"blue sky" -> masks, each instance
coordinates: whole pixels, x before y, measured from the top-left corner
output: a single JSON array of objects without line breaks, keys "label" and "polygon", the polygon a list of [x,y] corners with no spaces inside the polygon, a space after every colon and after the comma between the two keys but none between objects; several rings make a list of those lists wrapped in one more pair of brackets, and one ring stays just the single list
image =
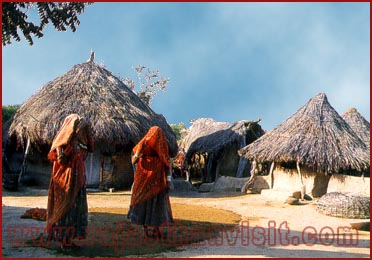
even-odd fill
[{"label": "blue sky", "polygon": [[321,92],[325,92],[332,106],[341,114],[349,108],[354,107],[370,122],[370,3],[212,3],[95,3],[87,7],[79,17],[81,23],[75,32],[58,32],[49,24],[42,38],[34,40],[34,45],[30,46],[24,39],[2,48],[2,99],[3,105],[21,104],[48,82],[65,73],[75,65],[87,61],[92,48],[95,52],[95,62],[103,65],[116,76],[137,79],[132,67],[141,64],[153,69],[159,69],[162,76],[171,78],[166,91],[156,95],[151,106],[155,112],[163,114],[169,123],[184,122],[188,127],[190,119],[210,117],[218,121],[233,122],[239,120],[262,119],[261,125],[266,130],[271,130],[294,113],[311,98]]}]

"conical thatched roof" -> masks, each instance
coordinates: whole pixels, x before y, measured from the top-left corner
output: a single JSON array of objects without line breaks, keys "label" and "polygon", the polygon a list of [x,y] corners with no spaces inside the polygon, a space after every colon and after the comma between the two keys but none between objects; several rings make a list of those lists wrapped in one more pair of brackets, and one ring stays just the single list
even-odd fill
[{"label": "conical thatched roof", "polygon": [[198,152],[202,153],[206,152],[211,153],[217,153],[222,150],[226,147],[232,144],[236,143],[238,148],[241,142],[241,138],[246,138],[248,135],[247,142],[249,143],[257,139],[265,133],[259,124],[260,120],[254,121],[241,120],[234,123],[226,126],[223,124],[216,124],[218,130],[211,133],[205,133],[194,141],[192,143],[189,147],[185,156],[186,160],[189,160],[194,153]]},{"label": "conical thatched roof", "polygon": [[350,108],[352,109],[349,109],[341,115],[343,119],[347,122],[352,129],[363,142],[367,145],[369,151],[370,147],[370,123],[354,108]]},{"label": "conical thatched roof", "polygon": [[210,118],[200,118],[192,122],[193,123],[191,127],[187,130],[187,134],[183,139],[181,142],[180,147],[181,147],[186,151],[187,151],[192,143],[199,138],[227,128],[230,127],[230,123],[224,122],[216,122],[214,119]]},{"label": "conical thatched roof", "polygon": [[17,112],[10,127],[9,134],[15,134],[23,140],[29,137],[33,145],[50,144],[61,125],[64,118],[71,113],[76,113],[88,119],[91,123],[96,143],[100,143],[104,147],[126,146],[133,147],[146,133],[151,126],[157,125],[164,130],[169,143],[172,156],[176,154],[178,148],[175,135],[163,116],[155,113],[152,109],[145,104],[120,80],[103,67],[96,64],[92,61],[76,65],[66,73],[47,83],[24,103]]},{"label": "conical thatched roof", "polygon": [[357,137],[350,127],[341,117],[329,103],[325,94],[321,93],[310,100],[294,114],[274,129],[270,131],[254,142],[239,150],[239,154],[251,159],[254,158],[260,162],[266,161],[285,162],[296,162],[298,159],[302,165],[305,165],[319,172],[337,172],[341,169],[350,169],[362,171],[369,167],[370,162],[369,155],[365,145],[361,139]]}]

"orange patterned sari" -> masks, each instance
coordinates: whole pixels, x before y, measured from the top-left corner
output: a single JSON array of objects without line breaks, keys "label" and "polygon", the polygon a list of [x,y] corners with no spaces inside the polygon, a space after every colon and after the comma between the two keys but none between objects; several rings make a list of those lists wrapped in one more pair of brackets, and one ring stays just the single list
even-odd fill
[{"label": "orange patterned sari", "polygon": [[130,206],[134,206],[144,202],[154,197],[167,188],[166,178],[166,174],[169,169],[169,150],[166,138],[161,128],[155,126],[150,128],[148,132],[138,144],[133,149],[133,154],[140,153],[142,154],[137,163],[137,168],[134,177],[134,182],[132,188],[132,194]]},{"label": "orange patterned sari", "polygon": [[[51,149],[48,155],[49,160],[53,161],[53,167],[50,184],[48,192],[47,223],[47,229],[50,231],[69,211],[73,206],[76,200],[77,195],[85,186],[85,167],[84,162],[87,156],[88,151],[92,153],[93,147],[93,139],[91,135],[90,129],[86,122],[82,118],[75,114],[69,115],[71,116],[66,117],[62,126],[53,141]],[[67,160],[63,163],[58,160],[59,149],[63,149],[63,153],[67,156]],[[81,149],[81,144],[85,145],[86,149]]]}]

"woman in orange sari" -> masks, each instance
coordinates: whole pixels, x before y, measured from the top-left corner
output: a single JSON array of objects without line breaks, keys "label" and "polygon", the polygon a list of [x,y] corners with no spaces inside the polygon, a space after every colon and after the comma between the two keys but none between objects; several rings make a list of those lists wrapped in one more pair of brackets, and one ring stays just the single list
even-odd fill
[{"label": "woman in orange sari", "polygon": [[134,177],[134,182],[132,186],[132,193],[128,217],[132,223],[144,226],[145,235],[148,237],[161,237],[159,226],[169,224],[173,222],[172,212],[169,197],[169,187],[171,179],[170,172],[170,160],[168,144],[162,129],[153,125],[142,139],[133,149],[132,163],[137,165]]},{"label": "woman in orange sari", "polygon": [[83,118],[76,114],[71,114],[65,118],[62,126],[53,141],[48,157],[53,163],[53,167],[48,194],[47,217],[47,229],[49,238],[62,243],[61,246],[71,246],[74,238],[86,239],[86,230],[88,223],[88,211],[85,181],[86,181],[84,160],[85,162],[88,152],[93,152],[93,140],[90,127],[87,121]]}]

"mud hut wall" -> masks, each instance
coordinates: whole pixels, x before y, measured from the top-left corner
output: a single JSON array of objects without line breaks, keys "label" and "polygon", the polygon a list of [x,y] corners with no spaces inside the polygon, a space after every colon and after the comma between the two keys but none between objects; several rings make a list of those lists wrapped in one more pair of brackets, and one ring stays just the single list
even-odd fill
[{"label": "mud hut wall", "polygon": [[31,183],[36,186],[40,188],[44,188],[46,189],[49,187],[50,181],[53,165],[51,162],[46,159],[48,155],[34,154],[29,154],[27,161],[26,171],[22,176],[22,177],[21,181],[26,185],[30,185]]},{"label": "mud hut wall", "polygon": [[[239,191],[240,192],[242,188],[249,179],[249,177],[240,178],[228,176],[220,176],[214,183],[212,190],[215,191],[226,191],[235,192]],[[269,189],[268,178],[270,176],[257,176],[252,188],[252,189],[255,193],[259,193],[264,189]]]},{"label": "mud hut wall", "polygon": [[93,153],[89,153],[87,158],[86,159],[85,163],[86,173],[86,186],[90,188],[98,188],[100,183],[100,178],[101,158],[101,149],[99,149],[95,148]]},{"label": "mud hut wall", "polygon": [[133,167],[131,163],[131,153],[129,152],[120,152],[112,156],[112,158],[114,165],[113,171],[112,178],[113,187],[116,189],[129,189],[133,183],[134,177]]},{"label": "mud hut wall", "polygon": [[[274,177],[273,190],[289,191],[290,192],[300,191],[302,186],[299,175],[296,169],[291,169],[285,168],[281,166],[276,166],[273,173]],[[301,171],[303,182],[306,188],[306,193],[313,197],[320,197],[326,193],[329,181],[331,176],[320,173],[316,173],[304,167],[301,167]]]},{"label": "mud hut wall", "polygon": [[[111,171],[108,171],[110,165],[104,165],[104,178],[103,183],[110,181],[113,185],[107,188],[113,187],[116,189],[121,189],[130,187],[133,182],[133,169],[130,160],[130,153],[119,153],[112,156],[112,161],[108,162],[115,164]],[[27,165],[27,171],[23,178],[32,179],[38,184],[36,185],[42,188],[48,188],[49,186],[50,178],[52,170],[52,163],[44,160],[39,156],[33,156],[29,161]],[[95,149],[94,152],[89,154],[85,162],[86,172],[86,185],[90,188],[100,188],[100,172],[102,167],[101,163],[102,155],[100,149]]]},{"label": "mud hut wall", "polygon": [[[27,168],[25,173],[22,178],[25,182],[26,185],[32,182],[36,185],[41,188],[48,188],[50,183],[51,173],[52,173],[53,163],[45,159],[48,155],[34,154],[30,154],[27,160]],[[100,155],[100,151],[96,150],[93,154],[89,154],[85,162],[86,172],[86,183],[87,187],[97,188],[99,185]],[[20,170],[22,165],[21,163],[19,168],[18,173]]]},{"label": "mud hut wall", "polygon": [[21,171],[23,162],[24,154],[23,152],[15,152],[11,153],[8,153],[3,156],[6,156],[10,172],[14,173],[18,173]]},{"label": "mud hut wall", "polygon": [[[238,148],[233,146],[227,148],[223,151],[223,155],[219,155],[209,154],[207,160],[205,161],[206,158],[196,153],[193,155],[192,160],[200,160],[199,163],[192,162],[190,166],[190,170],[192,174],[192,177],[198,177],[201,172],[203,182],[210,182],[215,181],[216,173],[217,168],[219,176],[225,176],[236,177],[236,173],[239,166],[240,157],[237,152]],[[245,168],[243,177],[248,177],[250,173],[250,163],[248,163]],[[215,156],[219,157],[215,160]],[[209,163],[209,168],[207,167]],[[198,169],[200,165],[200,169]]]},{"label": "mud hut wall", "polygon": [[[237,152],[238,148],[236,147],[229,147],[224,153],[224,154],[218,161],[217,159],[217,164],[219,164],[220,168],[219,167],[220,171],[219,172],[220,176],[225,176],[236,177],[236,173],[238,169],[239,165],[240,158]],[[243,177],[248,177],[249,175],[249,169],[250,167],[249,163],[248,163],[244,170]]]},{"label": "mud hut wall", "polygon": [[115,165],[111,155],[107,154],[103,155],[102,156],[102,162],[100,172],[100,184],[99,188],[103,190],[108,190],[108,189],[113,187],[113,172]]},{"label": "mud hut wall", "polygon": [[370,196],[370,178],[368,177],[360,177],[341,174],[333,174],[330,179],[327,192],[344,192],[361,193]]}]

